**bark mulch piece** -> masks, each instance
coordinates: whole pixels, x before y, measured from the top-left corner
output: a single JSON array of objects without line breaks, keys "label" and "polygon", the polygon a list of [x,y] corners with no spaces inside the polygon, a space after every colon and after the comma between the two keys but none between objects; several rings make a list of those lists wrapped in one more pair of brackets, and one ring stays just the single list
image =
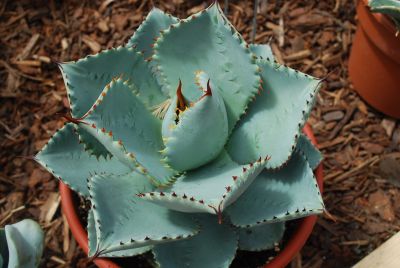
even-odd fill
[{"label": "bark mulch piece", "polygon": [[[318,77],[326,77],[326,82],[317,99],[317,105],[309,120],[324,154],[325,182],[324,200],[331,217],[321,216],[311,237],[305,247],[292,263],[291,267],[349,267],[365,256],[400,229],[400,127],[394,119],[386,117],[368,106],[354,91],[348,79],[347,63],[352,40],[356,28],[355,15],[355,0],[309,1],[273,1],[259,0],[256,43],[270,42],[278,62]],[[61,213],[57,181],[29,158],[41,148],[55,131],[63,125],[63,120],[57,113],[68,113],[68,102],[61,75],[53,61],[76,60],[83,56],[125,43],[154,4],[172,14],[184,17],[207,6],[207,2],[178,0],[166,1],[141,1],[137,0],[105,1],[47,1],[25,1],[0,1],[0,226],[12,223],[27,217],[39,220],[46,233],[46,245],[42,267],[57,267],[62,266],[83,267],[92,266],[75,242]],[[253,9],[252,1],[230,1],[229,18],[248,42],[251,38]]]}]

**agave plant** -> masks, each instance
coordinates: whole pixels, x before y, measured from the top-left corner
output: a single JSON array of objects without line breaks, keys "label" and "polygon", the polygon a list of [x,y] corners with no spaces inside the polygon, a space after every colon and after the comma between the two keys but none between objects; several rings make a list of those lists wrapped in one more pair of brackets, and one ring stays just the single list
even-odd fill
[{"label": "agave plant", "polygon": [[391,17],[397,29],[397,35],[400,30],[400,1],[398,0],[369,0],[368,4],[372,12],[377,12],[385,14]]},{"label": "agave plant", "polygon": [[38,267],[43,250],[43,239],[44,235],[39,225],[34,220],[26,219],[17,223],[5,226],[5,228],[0,228],[0,268]]},{"label": "agave plant", "polygon": [[36,158],[52,174],[92,203],[88,218],[89,256],[114,257],[132,256],[152,250],[158,263],[163,267],[229,267],[237,249],[258,251],[272,247],[282,238],[286,221],[322,212],[324,207],[313,171],[321,159],[321,155],[301,132],[322,81],[276,63],[268,45],[248,45],[223,14],[218,4],[214,4],[203,11],[181,20],[156,9],[152,10],[127,44],[77,61],[60,64],[71,107],[71,114],[66,125],[54,135]]}]

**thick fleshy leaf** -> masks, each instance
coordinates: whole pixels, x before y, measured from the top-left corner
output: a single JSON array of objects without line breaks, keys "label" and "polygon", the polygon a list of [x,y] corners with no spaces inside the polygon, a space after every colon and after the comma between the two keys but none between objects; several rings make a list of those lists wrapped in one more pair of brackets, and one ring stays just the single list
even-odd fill
[{"label": "thick fleshy leaf", "polygon": [[296,149],[302,151],[305,156],[312,170],[314,170],[319,164],[322,160],[323,159],[322,155],[319,150],[315,147],[306,135],[302,134],[301,134],[297,143]]},{"label": "thick fleshy leaf", "polygon": [[163,192],[158,192],[142,193],[140,197],[149,201],[174,210],[185,212],[205,212],[221,216],[224,209],[234,202],[247,188],[264,168],[268,159],[261,159],[247,166],[242,166],[232,161],[225,151],[219,157],[212,162],[200,168],[186,173],[182,176],[168,189]]},{"label": "thick fleshy leaf", "polygon": [[285,228],[285,222],[278,222],[276,223],[271,223],[259,225],[247,228],[237,228],[236,230],[239,236],[239,249],[243,250],[254,251],[258,251],[265,250],[273,248],[275,244],[280,242],[283,236]]},{"label": "thick fleshy leaf", "polygon": [[187,238],[198,233],[198,226],[193,220],[190,214],[181,213],[169,210],[162,207],[140,199],[136,196],[140,192],[154,189],[145,176],[134,171],[133,173],[119,176],[107,175],[97,175],[92,178],[89,185],[90,189],[92,208],[94,216],[95,227],[97,235],[97,255],[102,256],[117,254],[123,250],[127,253],[129,249],[137,248],[170,241],[174,240]]},{"label": "thick fleshy leaf", "polygon": [[161,135],[161,121],[151,114],[136,95],[138,93],[127,83],[118,78],[107,85],[93,106],[84,117],[83,122],[78,124],[96,138],[117,158],[122,162],[133,169],[137,169],[148,176],[154,183],[162,185],[168,184],[173,179],[176,172],[161,162],[162,157],[160,152],[164,147]]},{"label": "thick fleshy leaf", "polygon": [[321,81],[292,69],[266,60],[260,60],[259,64],[262,70],[261,74],[263,81],[263,91],[251,105],[246,115],[240,122],[231,137],[227,148],[233,160],[239,163],[244,164],[255,161],[260,156],[269,154],[272,159],[268,162],[267,167],[272,169],[277,168],[284,164],[289,158],[295,147],[297,139],[312,108],[316,94],[320,86]]},{"label": "thick fleshy leaf", "polygon": [[160,73],[159,77],[160,83],[164,88],[164,92],[169,92],[172,98],[175,93],[176,85],[180,78],[184,87],[183,94],[190,101],[198,100],[199,92],[193,83],[197,71],[202,70],[210,75],[211,80],[222,95],[226,105],[229,125],[229,131],[231,131],[241,115],[245,112],[249,102],[257,92],[260,85],[259,69],[248,46],[242,38],[230,24],[222,13],[218,4],[216,3],[205,10],[193,15],[188,18],[170,26],[160,37],[154,45],[155,54],[153,58],[159,64],[157,68]]},{"label": "thick fleshy leaf", "polygon": [[231,227],[226,224],[218,224],[214,216],[208,215],[197,215],[201,226],[201,230],[199,234],[189,239],[164,244],[156,245],[153,250],[154,256],[160,267],[167,268],[183,267],[198,268],[208,267],[212,268],[217,267],[221,268],[229,266],[234,258],[237,247],[237,236]]},{"label": "thick fleshy leaf", "polygon": [[148,14],[146,18],[139,27],[134,34],[130,39],[126,46],[129,47],[136,47],[137,50],[144,53],[145,58],[152,56],[153,52],[152,46],[160,34],[160,31],[167,29],[171,24],[178,23],[179,19],[163,12],[163,11],[157,8],[153,8]]},{"label": "thick fleshy leaf", "polygon": [[6,236],[4,228],[0,228],[0,267],[3,267],[3,263],[4,265],[8,263],[8,257],[9,255],[7,243]]},{"label": "thick fleshy leaf", "polygon": [[[91,209],[88,214],[88,222],[87,229],[88,233],[89,251],[88,256],[94,256],[99,250],[97,247],[97,237],[98,235],[96,231],[96,225],[94,217],[93,212]],[[142,254],[152,249],[152,246],[145,246],[143,247],[126,249],[112,252],[106,253],[101,256],[105,257],[123,257],[134,256]]]},{"label": "thick fleshy leaf", "polygon": [[230,217],[231,222],[236,226],[247,227],[253,226],[259,224],[285,221],[310,215],[320,213],[324,210],[324,206],[318,186],[312,170],[302,153],[296,151],[287,164],[282,169],[271,171],[264,170],[240,198],[225,211]]},{"label": "thick fleshy leaf", "polygon": [[5,225],[5,231],[7,242],[9,254],[8,267],[38,267],[43,252],[44,240],[44,234],[42,230],[38,224],[34,220],[26,219],[11,225]]},{"label": "thick fleshy leaf", "polygon": [[178,171],[184,171],[193,169],[201,166],[209,162],[218,156],[226,143],[228,136],[228,122],[224,102],[222,98],[217,90],[212,90],[213,86],[210,82],[210,92],[207,94],[207,86],[203,88],[205,92],[203,96],[196,102],[188,107],[177,115],[176,111],[178,102],[177,97],[174,98],[167,114],[163,121],[162,131],[165,148],[162,152],[165,162]]},{"label": "thick fleshy leaf", "polygon": [[79,118],[85,114],[90,108],[104,88],[113,78],[122,76],[125,80],[129,79],[135,85],[139,92],[140,99],[149,107],[156,105],[165,100],[165,98],[143,55],[132,48],[120,47],[103,51],[98,54],[86,57],[75,62],[68,62],[60,64],[60,68],[62,72],[69,98],[73,117]]},{"label": "thick fleshy leaf", "polygon": [[110,159],[99,158],[99,159],[85,151],[83,145],[79,143],[78,135],[74,133],[74,128],[72,124],[68,123],[53,136],[45,147],[35,156],[35,160],[41,164],[45,168],[57,178],[61,180],[72,189],[82,195],[87,197],[89,195],[87,187],[87,179],[97,173],[106,172],[116,174],[122,174],[130,171],[131,170],[120,162],[114,157]]},{"label": "thick fleshy leaf", "polygon": [[274,56],[272,50],[270,46],[266,44],[250,44],[250,49],[258,58],[265,59],[273,60],[274,58]]}]

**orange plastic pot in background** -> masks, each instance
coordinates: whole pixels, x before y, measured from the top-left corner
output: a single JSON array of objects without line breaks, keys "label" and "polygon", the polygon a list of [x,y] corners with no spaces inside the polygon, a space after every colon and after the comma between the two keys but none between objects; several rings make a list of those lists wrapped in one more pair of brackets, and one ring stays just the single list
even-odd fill
[{"label": "orange plastic pot in background", "polygon": [[355,89],[370,105],[384,113],[393,117],[400,118],[400,36],[396,37],[396,29],[391,19],[384,15],[379,13],[371,13],[367,4],[368,0],[360,0],[357,7],[358,25],[354,39],[349,61],[349,77],[353,84]]},{"label": "orange plastic pot in background", "polygon": [[[299,252],[306,242],[312,231],[317,219],[317,216],[310,216],[301,220],[296,230],[286,245],[282,250],[272,261],[265,265],[265,268],[282,268],[289,264],[294,257]],[[88,235],[78,215],[76,200],[74,198],[74,192],[61,182],[60,183],[60,190],[62,209],[74,237],[85,253],[88,254]],[[119,268],[119,266],[110,259],[106,258],[95,258],[94,263],[101,268]],[[315,171],[316,178],[321,191],[323,191],[323,169],[321,164]],[[310,139],[316,146],[316,140],[309,125],[305,125],[303,131]]]}]

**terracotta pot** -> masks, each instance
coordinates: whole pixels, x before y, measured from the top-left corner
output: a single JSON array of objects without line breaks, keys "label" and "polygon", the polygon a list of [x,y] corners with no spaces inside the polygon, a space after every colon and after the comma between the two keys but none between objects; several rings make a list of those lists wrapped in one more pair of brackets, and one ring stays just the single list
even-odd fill
[{"label": "terracotta pot", "polygon": [[400,118],[400,37],[395,36],[396,30],[395,26],[391,19],[384,15],[379,13],[371,13],[367,4],[368,0],[360,0],[357,7],[358,25],[354,39],[349,61],[349,77],[357,91],[370,105],[388,115],[398,118]]},{"label": "terracotta pot", "polygon": [[[300,220],[297,228],[285,247],[272,261],[265,265],[265,267],[272,268],[272,267],[277,268],[285,267],[303,247],[311,233],[316,222],[318,216],[310,216]],[[86,254],[88,253],[88,238],[87,233],[78,215],[77,208],[77,203],[74,197],[75,193],[64,184],[60,180],[60,186],[59,184],[61,199],[62,209],[67,220],[72,233],[79,245]],[[101,268],[116,268],[120,267],[110,259],[106,258],[97,258],[93,260],[96,265]],[[323,191],[323,169],[321,164],[315,171],[316,178],[321,191]],[[316,140],[309,125],[306,125],[303,130],[305,134],[309,137],[312,142],[316,145]]]}]

